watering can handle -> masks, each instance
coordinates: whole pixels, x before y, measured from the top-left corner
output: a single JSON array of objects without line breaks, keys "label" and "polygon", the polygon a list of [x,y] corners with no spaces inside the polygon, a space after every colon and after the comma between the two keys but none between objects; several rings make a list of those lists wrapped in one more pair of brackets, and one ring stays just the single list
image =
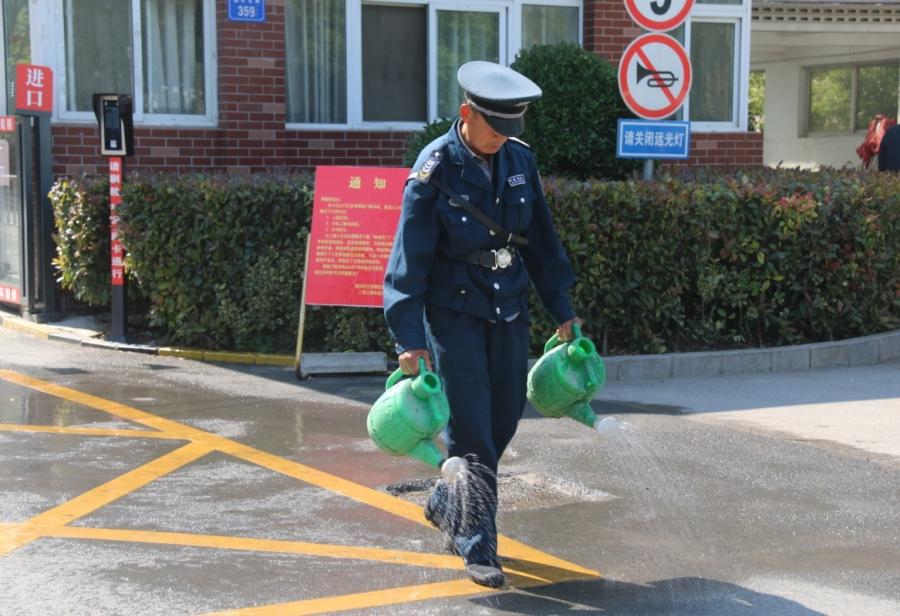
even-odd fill
[{"label": "watering can handle", "polygon": [[[559,344],[558,334],[554,333],[545,345],[544,350],[545,354]],[[573,332],[575,337],[581,337],[581,328],[580,324],[576,322],[572,326]]]},{"label": "watering can handle", "polygon": [[[385,390],[389,389],[398,382],[409,375],[404,374],[400,368],[398,368],[389,376],[386,382]],[[419,362],[420,374],[427,371],[424,358],[419,356]]]}]

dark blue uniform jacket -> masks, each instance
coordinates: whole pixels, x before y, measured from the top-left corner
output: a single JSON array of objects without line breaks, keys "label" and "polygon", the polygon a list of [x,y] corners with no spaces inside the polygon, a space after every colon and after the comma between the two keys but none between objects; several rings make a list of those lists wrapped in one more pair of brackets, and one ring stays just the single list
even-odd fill
[{"label": "dark blue uniform jacket", "polygon": [[[471,152],[461,141],[457,128],[458,120],[446,135],[440,137],[423,150],[413,168],[404,190],[401,214],[384,282],[384,308],[388,325],[399,352],[411,349],[426,349],[426,340],[423,319],[425,304],[434,304],[490,320],[508,319],[520,312],[527,317],[527,293],[530,277],[542,302],[557,322],[561,323],[575,317],[567,292],[574,282],[573,270],[554,229],[550,213],[544,197],[534,155],[524,143],[509,139],[493,157],[493,184],[475,161]],[[505,230],[524,236],[529,242],[527,246],[517,246],[518,254],[509,268],[494,270],[459,259],[475,250],[496,249],[507,245],[508,238],[494,233],[432,184],[433,178],[485,213]]]}]

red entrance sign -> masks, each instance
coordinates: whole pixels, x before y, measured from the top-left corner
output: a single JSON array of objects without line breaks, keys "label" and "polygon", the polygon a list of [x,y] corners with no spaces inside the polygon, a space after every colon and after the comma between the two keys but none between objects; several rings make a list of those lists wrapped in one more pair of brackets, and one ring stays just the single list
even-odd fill
[{"label": "red entrance sign", "polygon": [[122,173],[122,157],[110,157],[109,162],[110,211],[111,267],[111,285],[116,286],[124,286],[124,269],[123,264],[125,253],[123,245],[119,235],[119,216],[116,210],[121,203]]},{"label": "red entrance sign", "polygon": [[669,31],[679,26],[688,16],[694,4],[694,0],[625,0],[625,7],[634,21],[646,29],[654,31]]},{"label": "red entrance sign", "polygon": [[16,113],[33,114],[48,114],[52,111],[53,77],[52,71],[49,67],[29,64],[16,64]]},{"label": "red entrance sign", "polygon": [[351,167],[317,167],[316,174],[312,226],[306,275],[306,304],[369,307],[381,307],[383,279],[400,213],[403,188],[409,172],[407,168]]},{"label": "red entrance sign", "polygon": [[681,107],[690,89],[692,75],[690,61],[686,52],[679,42],[670,36],[659,33],[651,33],[640,36],[629,45],[619,62],[618,77],[619,89],[626,104],[635,114],[642,118],[654,120],[668,117]]}]

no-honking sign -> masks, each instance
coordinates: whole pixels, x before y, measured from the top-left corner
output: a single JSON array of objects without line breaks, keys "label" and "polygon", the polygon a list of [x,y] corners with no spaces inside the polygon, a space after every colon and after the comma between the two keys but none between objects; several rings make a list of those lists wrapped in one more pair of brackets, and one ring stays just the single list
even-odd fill
[{"label": "no-honking sign", "polygon": [[653,120],[666,118],[681,107],[690,89],[691,81],[691,66],[687,53],[679,42],[670,36],[659,33],[651,33],[640,36],[629,45],[620,60],[618,74],[618,85],[626,105],[639,117]]},{"label": "no-honking sign", "polygon": [[654,31],[668,31],[677,27],[686,19],[694,4],[694,0],[625,0],[626,9],[634,21],[646,29]]}]

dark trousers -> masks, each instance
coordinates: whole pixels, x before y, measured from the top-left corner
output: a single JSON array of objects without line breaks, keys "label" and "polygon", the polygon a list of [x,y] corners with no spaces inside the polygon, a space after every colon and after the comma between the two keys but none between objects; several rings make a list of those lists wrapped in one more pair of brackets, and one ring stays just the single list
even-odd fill
[{"label": "dark trousers", "polygon": [[[492,322],[471,315],[432,305],[427,308],[426,329],[430,351],[448,397],[451,413],[447,431],[449,456],[477,455],[479,461],[496,473],[499,459],[514,435],[525,406],[529,330],[527,318],[522,314],[510,322],[501,320]],[[496,480],[491,476],[487,481],[496,495]]]}]

